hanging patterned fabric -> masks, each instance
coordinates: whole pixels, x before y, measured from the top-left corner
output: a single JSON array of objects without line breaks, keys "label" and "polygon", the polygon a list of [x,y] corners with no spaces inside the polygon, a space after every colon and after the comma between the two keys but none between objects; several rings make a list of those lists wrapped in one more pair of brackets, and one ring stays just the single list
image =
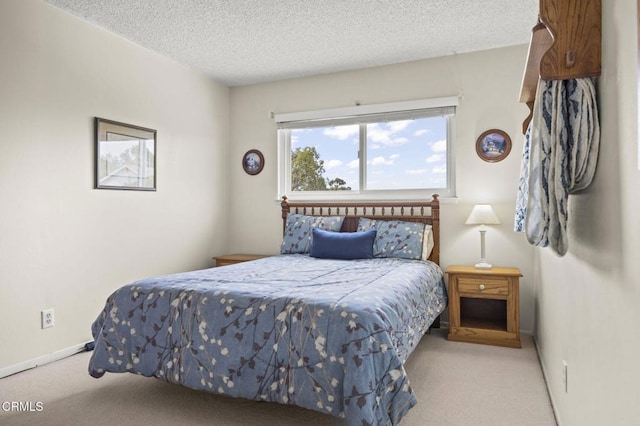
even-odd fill
[{"label": "hanging patterned fabric", "polygon": [[531,123],[529,123],[525,136],[525,142],[523,148],[523,155],[521,165],[520,181],[519,184],[516,202],[516,209],[514,223],[514,230],[517,232],[524,232],[529,188],[529,169],[530,145]]},{"label": "hanging patterned fabric", "polygon": [[[548,246],[558,255],[563,256],[568,250],[567,228],[568,218],[568,196],[587,187],[591,182],[595,173],[598,154],[600,134],[596,98],[595,81],[592,77],[572,80],[539,81],[532,120],[528,137],[529,146],[523,155],[523,163],[528,154],[528,168],[523,166],[517,204],[516,219],[516,230],[526,232],[527,240],[533,245],[544,247]],[[527,181],[527,185],[522,184],[523,179]],[[526,208],[522,207],[526,201]]]}]

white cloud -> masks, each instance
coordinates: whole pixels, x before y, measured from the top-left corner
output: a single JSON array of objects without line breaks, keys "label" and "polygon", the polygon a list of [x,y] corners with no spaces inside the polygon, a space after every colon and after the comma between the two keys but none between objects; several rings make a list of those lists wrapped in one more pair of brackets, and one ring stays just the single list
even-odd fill
[{"label": "white cloud", "polygon": [[380,165],[392,165],[394,161],[395,158],[397,158],[397,157],[393,158],[394,156],[388,160],[386,159],[382,156],[377,156],[379,157],[375,157],[370,161],[371,165],[375,166]]},{"label": "white cloud", "polygon": [[392,154],[390,157],[391,160],[394,160],[400,157],[400,154]]},{"label": "white cloud", "polygon": [[[388,146],[395,146],[405,144],[408,140],[403,137],[394,137],[394,133],[400,130],[393,131],[390,124],[387,129],[381,127],[379,123],[375,123],[368,125],[367,130],[367,134],[368,140]],[[397,129],[401,126],[396,126]]]},{"label": "white cloud", "polygon": [[433,168],[432,173],[437,174],[445,174],[446,172],[446,166],[444,165],[440,166],[438,166]]},{"label": "white cloud", "polygon": [[324,165],[327,170],[330,169],[337,167],[338,167],[344,164],[341,160],[336,160],[338,159],[334,160],[329,160],[324,162]]},{"label": "white cloud", "polygon": [[407,170],[406,169],[405,174],[410,175],[420,175],[425,174],[429,171],[426,169],[410,169],[412,170]]},{"label": "white cloud", "polygon": [[370,140],[377,142],[385,143],[390,141],[389,137],[390,133],[388,130],[382,129],[378,123],[375,123],[367,126],[367,135]]},{"label": "white cloud", "polygon": [[291,141],[292,145],[294,145],[300,142],[300,137],[302,133],[308,133],[312,131],[312,129],[308,128],[303,128],[301,129],[292,129],[291,132]]},{"label": "white cloud", "polygon": [[359,131],[359,125],[347,125],[345,126],[341,126],[328,128],[323,131],[324,135],[340,140],[345,140],[355,135],[358,135]]},{"label": "white cloud", "polygon": [[350,161],[347,165],[348,168],[351,169],[358,169],[359,167],[359,160],[357,159]]},{"label": "white cloud", "polygon": [[431,144],[431,148],[433,152],[446,152],[446,144],[447,146],[446,140],[440,140]]},{"label": "white cloud", "polygon": [[430,131],[426,129],[420,129],[414,132],[414,136],[421,136],[428,133]]},{"label": "white cloud", "polygon": [[408,126],[413,120],[399,120],[401,121],[396,121],[388,123],[388,127],[389,129],[392,133],[396,133],[403,130],[407,128]]},{"label": "white cloud", "polygon": [[444,158],[445,157],[441,154],[435,154],[428,157],[427,157],[425,161],[428,163],[434,163],[432,162],[442,161]]}]

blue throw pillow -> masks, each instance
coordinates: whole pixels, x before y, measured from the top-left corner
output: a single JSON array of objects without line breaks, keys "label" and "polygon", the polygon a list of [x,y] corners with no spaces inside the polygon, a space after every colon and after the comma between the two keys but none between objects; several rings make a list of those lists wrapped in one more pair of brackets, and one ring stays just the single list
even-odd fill
[{"label": "blue throw pillow", "polygon": [[347,260],[358,259],[373,259],[373,243],[375,239],[377,231],[373,229],[363,232],[331,232],[315,228],[312,230],[313,238],[310,256],[318,258],[341,259]]}]

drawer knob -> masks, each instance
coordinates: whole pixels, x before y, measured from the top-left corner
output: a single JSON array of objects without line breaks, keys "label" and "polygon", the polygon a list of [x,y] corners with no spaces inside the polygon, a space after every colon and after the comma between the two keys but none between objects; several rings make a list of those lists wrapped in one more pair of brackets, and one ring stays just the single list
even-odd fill
[{"label": "drawer knob", "polygon": [[483,284],[479,284],[479,288],[480,290],[484,290],[485,289],[485,285]]}]

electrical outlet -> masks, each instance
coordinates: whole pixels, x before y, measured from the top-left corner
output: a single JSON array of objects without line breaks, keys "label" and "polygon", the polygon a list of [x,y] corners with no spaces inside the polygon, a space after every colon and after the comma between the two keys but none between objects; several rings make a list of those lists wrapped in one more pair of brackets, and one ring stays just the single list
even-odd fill
[{"label": "electrical outlet", "polygon": [[41,311],[41,325],[42,329],[49,328],[54,326],[54,310],[55,309],[52,308]]},{"label": "electrical outlet", "polygon": [[567,362],[563,360],[562,362],[563,366],[562,373],[562,379],[565,393],[568,393],[568,366]]}]

